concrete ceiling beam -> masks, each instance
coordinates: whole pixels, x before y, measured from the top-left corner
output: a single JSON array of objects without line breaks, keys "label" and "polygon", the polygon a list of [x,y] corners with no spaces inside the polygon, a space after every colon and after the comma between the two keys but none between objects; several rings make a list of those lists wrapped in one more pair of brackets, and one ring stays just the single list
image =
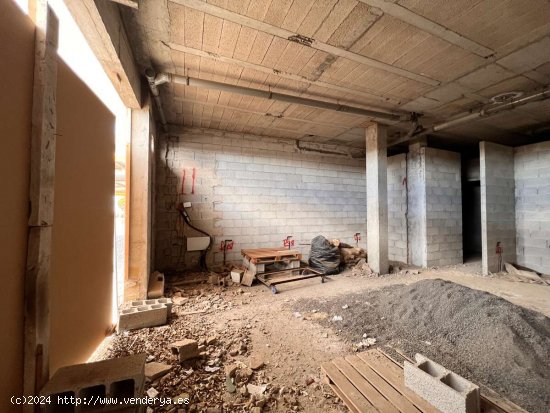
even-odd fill
[{"label": "concrete ceiling beam", "polygon": [[344,87],[330,83],[318,80],[311,80],[304,76],[294,74],[277,70],[264,66],[217,54],[210,53],[205,51],[189,47],[176,43],[169,43],[168,46],[173,50],[224,63],[233,64],[245,68],[252,69],[270,75],[274,75],[285,79],[302,82],[343,93],[355,95],[355,96],[388,104],[398,105],[402,103],[399,99],[393,97],[376,95],[376,94],[354,89]]},{"label": "concrete ceiling beam", "polygon": [[447,28],[420,15],[415,13],[408,9],[396,3],[390,2],[386,0],[358,0],[361,2],[372,7],[378,8],[384,13],[396,18],[417,28],[431,34],[452,44],[462,48],[479,56],[486,58],[495,54],[495,51],[463,36]]},{"label": "concrete ceiling beam", "polygon": [[117,6],[111,2],[96,2],[92,0],[65,0],[67,6],[87,41],[125,105],[132,109],[139,109],[141,105],[141,76],[135,64],[131,47]]},{"label": "concrete ceiling beam", "polygon": [[186,7],[223,19],[284,39],[296,42],[305,46],[328,53],[334,56],[340,57],[377,69],[419,82],[433,86],[438,86],[440,81],[380,61],[307,37],[303,36],[298,33],[287,30],[231,11],[205,2],[201,0],[169,0],[173,3]]}]

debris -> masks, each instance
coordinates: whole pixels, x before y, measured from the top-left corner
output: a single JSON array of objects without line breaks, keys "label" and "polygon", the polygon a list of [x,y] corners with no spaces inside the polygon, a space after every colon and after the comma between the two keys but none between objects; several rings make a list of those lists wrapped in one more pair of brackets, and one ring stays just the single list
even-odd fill
[{"label": "debris", "polygon": [[153,386],[146,391],[147,395],[151,398],[155,398],[159,393]]},{"label": "debris", "polygon": [[225,365],[225,373],[228,377],[232,377],[231,378],[235,376],[235,372],[237,371],[238,367],[236,364]]},{"label": "debris", "polygon": [[257,370],[263,367],[264,366],[264,362],[260,359],[256,357],[252,357],[249,362],[249,367],[253,370]]},{"label": "debris", "polygon": [[215,367],[205,366],[204,370],[207,372],[212,373],[217,371],[220,370],[220,367]]},{"label": "debris", "polygon": [[362,248],[356,247],[352,247],[346,244],[340,243],[340,257],[341,263],[345,266],[349,268],[357,264],[361,260],[367,260],[367,251]]},{"label": "debris", "polygon": [[267,387],[266,385],[259,386],[252,384],[247,384],[246,388],[249,394],[254,395],[261,395],[266,391]]},{"label": "debris", "polygon": [[346,304],[341,307],[342,309],[346,309],[350,307],[348,306],[350,305]]},{"label": "debris", "polygon": [[148,380],[153,381],[160,377],[164,376],[166,374],[170,371],[172,367],[171,365],[155,362],[145,363],[145,376]]},{"label": "debris", "polygon": [[184,339],[186,340],[181,340],[170,344],[170,348],[173,354],[177,354],[180,362],[182,362],[192,358],[198,357],[200,354],[197,341],[189,339]]},{"label": "debris", "polygon": [[299,318],[303,317],[301,316],[303,315],[299,312],[295,312],[293,313],[294,317]]},{"label": "debris", "polygon": [[228,377],[227,375],[225,385],[226,383],[226,388],[227,392],[231,393],[235,393],[236,391],[236,387],[234,384],[233,380],[229,375]]},{"label": "debris", "polygon": [[376,342],[376,338],[367,338],[363,340],[356,344],[357,349],[360,349],[367,348],[375,344]]},{"label": "debris", "polygon": [[532,271],[524,270],[517,269],[513,264],[506,262],[504,265],[507,272],[521,279],[533,281],[540,283],[547,284],[548,282],[540,277],[538,274]]},{"label": "debris", "polygon": [[249,287],[252,286],[253,282],[254,282],[255,276],[254,272],[249,270],[246,270],[244,273],[243,278],[242,276],[241,284]]},{"label": "debris", "polygon": [[315,379],[311,376],[307,378],[305,382],[306,384],[306,386],[308,386],[314,383],[315,381]]},{"label": "debris", "polygon": [[341,316],[336,315],[334,316],[333,316],[331,320],[334,321],[342,321],[343,319],[343,317]]},{"label": "debris", "polygon": [[359,260],[352,270],[352,275],[358,277],[356,276],[361,276],[374,277],[379,276],[375,273],[374,273],[364,258]]},{"label": "debris", "polygon": [[172,403],[178,405],[184,404],[188,404],[188,403],[190,399],[190,395],[187,393],[181,393],[181,394],[172,398]]},{"label": "debris", "polygon": [[174,305],[183,305],[188,299],[189,298],[179,296],[175,296],[171,298]]}]

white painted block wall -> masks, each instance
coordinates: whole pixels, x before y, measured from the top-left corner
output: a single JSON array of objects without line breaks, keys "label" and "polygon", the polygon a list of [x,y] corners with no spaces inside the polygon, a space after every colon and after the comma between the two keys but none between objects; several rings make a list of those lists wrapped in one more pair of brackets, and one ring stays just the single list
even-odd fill
[{"label": "white painted block wall", "polygon": [[513,148],[489,142],[480,142],[480,176],[482,236],[482,271],[484,275],[498,271],[498,258],[496,254],[496,245],[499,241],[503,250],[502,258],[503,262],[516,262],[515,198],[514,193],[514,152]]},{"label": "white painted block wall", "polygon": [[[293,141],[194,128],[190,128],[180,135],[161,138],[157,147],[155,251],[156,268],[160,270],[189,268],[197,263],[198,253],[186,253],[182,235],[199,236],[182,223],[175,208],[179,202],[190,201],[193,206],[189,212],[193,224],[211,234],[215,240],[212,257],[215,262],[223,261],[219,246],[222,240],[231,239],[235,244],[227,259],[240,261],[240,249],[281,246],[286,235],[292,235],[297,249],[307,257],[310,241],[318,234],[354,245],[353,235],[360,231],[362,238],[359,245],[366,249],[366,187],[364,158],[355,159],[309,152],[298,153]],[[406,261],[405,194],[402,183],[405,172],[405,154],[388,158],[388,199],[390,204],[389,225],[390,238],[389,251],[390,259]],[[191,195],[193,167],[196,175],[195,193]],[[185,194],[182,194],[182,170],[186,171]]]},{"label": "white painted block wall", "polygon": [[528,267],[543,273],[550,274],[550,141],[514,148],[515,207],[517,239],[516,250],[518,264]]}]

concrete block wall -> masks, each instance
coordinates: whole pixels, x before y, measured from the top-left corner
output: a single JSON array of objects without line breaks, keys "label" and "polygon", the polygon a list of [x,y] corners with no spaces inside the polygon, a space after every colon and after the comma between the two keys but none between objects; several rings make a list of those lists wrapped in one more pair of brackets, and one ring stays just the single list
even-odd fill
[{"label": "concrete block wall", "polygon": [[482,271],[484,275],[498,271],[498,258],[495,252],[497,242],[500,242],[503,249],[503,262],[516,262],[516,243],[514,181],[514,152],[513,148],[489,142],[480,142],[480,173],[482,244]]},{"label": "concrete block wall", "polygon": [[462,204],[461,181],[461,157],[459,153],[431,148],[424,148],[425,154],[426,232],[426,260],[427,266],[440,266],[463,263],[462,227]]},{"label": "concrete block wall", "polygon": [[[202,129],[189,129],[180,135],[161,138],[159,142],[156,177],[156,265],[159,270],[189,267],[197,262],[198,253],[185,253],[182,235],[199,236],[186,226],[182,227],[175,207],[178,202],[191,201],[193,207],[188,211],[193,224],[211,234],[215,240],[210,260],[221,262],[220,242],[228,238],[234,241],[234,249],[228,253],[228,260],[241,261],[240,249],[281,246],[286,235],[292,235],[297,249],[307,256],[310,241],[319,234],[354,244],[353,236],[357,231],[363,235],[359,246],[366,247],[366,188],[364,159],[297,151],[293,141]],[[182,192],[182,177],[185,169],[185,184]],[[193,169],[195,176],[195,187],[192,191]]]},{"label": "concrete block wall", "polygon": [[394,261],[407,262],[407,221],[406,217],[407,209],[407,188],[405,179],[407,171],[406,166],[407,161],[406,154],[400,154],[387,158],[388,212],[388,251],[389,259]]},{"label": "concrete block wall", "polygon": [[517,233],[516,244],[517,263],[543,273],[550,274],[550,141],[514,148],[514,155],[515,203],[516,229]]}]

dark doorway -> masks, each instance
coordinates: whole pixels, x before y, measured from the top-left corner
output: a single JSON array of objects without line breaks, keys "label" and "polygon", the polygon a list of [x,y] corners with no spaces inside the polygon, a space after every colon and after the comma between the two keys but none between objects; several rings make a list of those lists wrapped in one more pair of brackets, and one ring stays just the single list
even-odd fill
[{"label": "dark doorway", "polygon": [[463,156],[462,208],[463,222],[463,252],[464,262],[477,261],[481,259],[482,248],[481,237],[481,205],[479,167],[479,155],[476,156],[468,155]]}]

